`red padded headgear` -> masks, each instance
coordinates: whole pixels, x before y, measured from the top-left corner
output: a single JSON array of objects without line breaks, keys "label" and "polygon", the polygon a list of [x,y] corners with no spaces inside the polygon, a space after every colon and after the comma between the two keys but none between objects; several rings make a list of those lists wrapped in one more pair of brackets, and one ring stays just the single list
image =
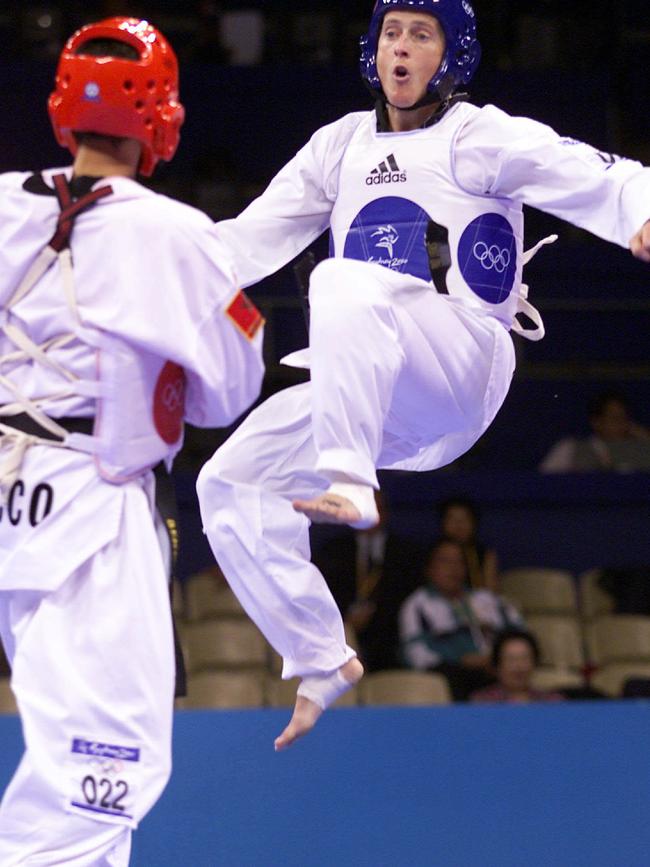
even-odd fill
[{"label": "red padded headgear", "polygon": [[[185,110],[178,100],[178,63],[173,50],[163,35],[146,21],[133,18],[114,17],[80,28],[67,42],[60,57],[54,90],[48,99],[48,109],[57,141],[75,154],[78,146],[73,133],[90,132],[110,136],[134,138],[143,144],[138,172],[150,176],[158,160],[170,160],[177,149]],[[95,39],[111,39],[130,45],[138,52],[139,60],[83,55],[83,45]]]}]

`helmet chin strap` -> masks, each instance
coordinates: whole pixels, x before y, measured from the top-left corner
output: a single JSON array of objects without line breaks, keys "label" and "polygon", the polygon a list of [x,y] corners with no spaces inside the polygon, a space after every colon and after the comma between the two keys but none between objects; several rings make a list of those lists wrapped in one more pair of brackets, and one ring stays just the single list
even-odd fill
[{"label": "helmet chin strap", "polygon": [[400,107],[394,105],[384,98],[385,104],[402,111],[413,111],[425,106],[445,103],[448,102],[450,97],[443,101],[439,94],[432,94],[427,92],[426,94],[412,105],[407,107]]},{"label": "helmet chin strap", "polygon": [[[464,101],[468,98],[468,94],[465,92],[450,94],[445,100],[435,99],[430,99],[423,103],[425,105],[433,105],[438,102],[438,105],[423,125],[425,127],[431,126],[438,122],[445,114],[449,108],[457,102]],[[385,97],[376,99],[375,107],[378,119],[378,127],[380,131],[390,131],[390,125],[387,112],[387,105],[402,111],[411,111],[418,107],[422,101],[418,101],[415,105],[407,108],[400,108],[388,102]]]}]

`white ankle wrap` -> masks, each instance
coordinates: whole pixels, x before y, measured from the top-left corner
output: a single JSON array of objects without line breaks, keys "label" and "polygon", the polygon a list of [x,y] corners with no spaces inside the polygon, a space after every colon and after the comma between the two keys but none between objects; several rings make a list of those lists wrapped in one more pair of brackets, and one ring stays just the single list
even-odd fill
[{"label": "white ankle wrap", "polygon": [[349,525],[356,529],[366,529],[377,525],[379,521],[379,516],[374,497],[374,488],[369,485],[358,484],[343,482],[333,482],[326,492],[347,498],[360,512],[361,518]]},{"label": "white ankle wrap", "polygon": [[323,676],[309,676],[302,679],[297,691],[297,695],[308,699],[324,710],[329,706],[341,695],[355,685],[344,677],[339,668],[330,674]]}]

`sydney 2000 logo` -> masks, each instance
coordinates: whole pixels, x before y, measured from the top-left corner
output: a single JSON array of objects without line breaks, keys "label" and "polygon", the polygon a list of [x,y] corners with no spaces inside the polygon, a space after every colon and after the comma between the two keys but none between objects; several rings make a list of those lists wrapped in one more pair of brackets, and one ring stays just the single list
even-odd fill
[{"label": "sydney 2000 logo", "polygon": [[381,258],[370,257],[368,261],[373,262],[394,269],[398,269],[403,265],[407,263],[409,259],[394,257],[394,251],[395,245],[399,239],[399,235],[396,229],[391,224],[379,226],[372,234],[371,238],[378,238],[374,245],[376,247],[386,251],[388,257],[379,257]]}]

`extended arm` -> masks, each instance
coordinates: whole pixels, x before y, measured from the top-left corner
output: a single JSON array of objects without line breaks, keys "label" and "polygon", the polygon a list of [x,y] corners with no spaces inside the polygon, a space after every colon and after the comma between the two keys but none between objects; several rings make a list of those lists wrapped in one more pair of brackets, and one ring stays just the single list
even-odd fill
[{"label": "extended arm", "polygon": [[240,285],[246,287],[273,273],[290,261],[326,230],[337,192],[339,166],[343,153],[361,115],[348,115],[335,123],[318,130],[310,140],[275,177],[264,192],[235,219],[224,221],[216,225],[216,233],[230,251]]},{"label": "extended arm", "polygon": [[590,231],[604,239],[632,249],[635,255],[650,261],[650,170],[638,162],[607,153],[570,138],[563,138],[543,124],[524,118],[512,117],[489,105],[475,114],[462,129],[456,142],[454,166],[458,183],[468,191],[478,195],[509,198],[545,211]]}]

